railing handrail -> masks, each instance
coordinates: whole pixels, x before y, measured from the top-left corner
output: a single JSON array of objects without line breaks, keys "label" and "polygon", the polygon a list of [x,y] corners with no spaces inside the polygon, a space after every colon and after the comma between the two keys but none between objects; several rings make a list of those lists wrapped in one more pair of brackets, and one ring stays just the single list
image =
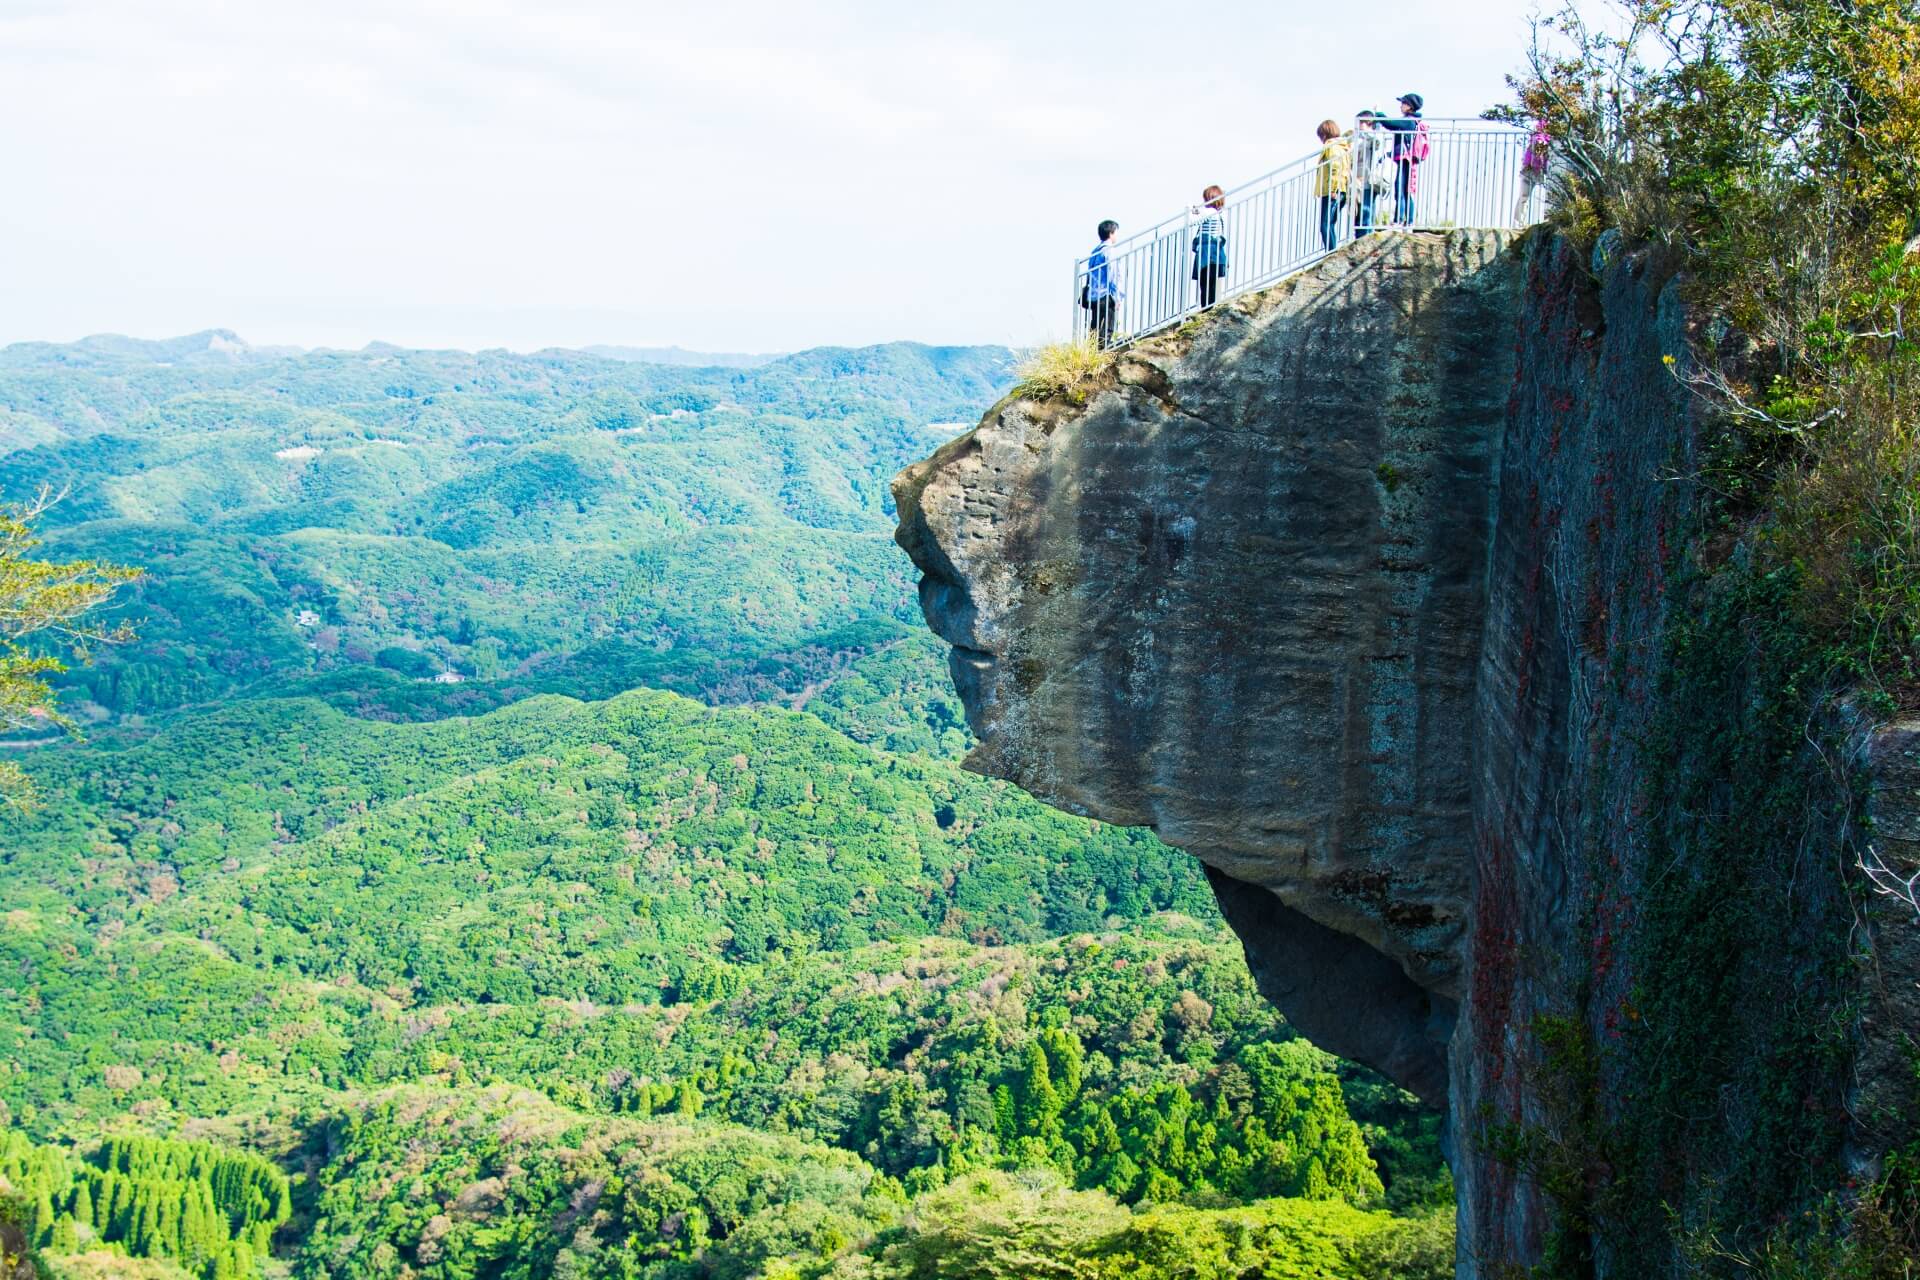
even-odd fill
[{"label": "railing handrail", "polygon": [[[1528,132],[1514,125],[1475,117],[1402,117],[1384,116],[1380,119],[1415,119],[1428,126],[1429,134],[1481,132],[1501,136],[1525,137]],[[1224,199],[1228,205],[1248,192],[1294,175],[1299,171],[1317,169],[1320,162],[1320,149],[1315,149],[1251,180],[1225,190]],[[1190,206],[1144,229],[1110,243],[1106,246],[1110,257],[1140,242],[1153,239],[1174,225],[1183,225],[1191,219]],[[1077,259],[1083,265],[1088,259],[1086,254]],[[1351,139],[1349,132],[1341,136]],[[1467,129],[1454,126],[1473,126]]]},{"label": "railing handrail", "polygon": [[[1408,227],[1437,226],[1512,227],[1537,217],[1543,198],[1534,200],[1535,185],[1524,185],[1517,170],[1532,132],[1508,123],[1480,118],[1382,116],[1383,123],[1415,120],[1426,128],[1431,152],[1453,162],[1434,165],[1445,185],[1439,199],[1426,201],[1475,219],[1464,223],[1456,218],[1400,223]],[[1235,218],[1236,206],[1251,206],[1257,222],[1251,233],[1267,242],[1256,245],[1258,264],[1250,275],[1243,268],[1229,286],[1223,278],[1216,301],[1262,286],[1310,266],[1327,252],[1299,244],[1302,211],[1282,208],[1276,197],[1294,183],[1302,193],[1321,167],[1322,149],[1315,149],[1224,193],[1223,204],[1230,241],[1242,237],[1248,228]],[[1131,341],[1201,309],[1185,297],[1185,288],[1168,289],[1168,259],[1181,251],[1171,237],[1178,230],[1182,242],[1196,219],[1192,205],[1160,221],[1101,247],[1109,265],[1142,260],[1155,277],[1156,297],[1125,308],[1136,313],[1116,341]],[[1075,258],[1076,334],[1087,332],[1092,318],[1079,314],[1079,294],[1090,275],[1089,253]],[[1357,208],[1341,213],[1347,230],[1357,235],[1395,228],[1376,221],[1360,226]],[[1406,130],[1381,127],[1383,146]],[[1518,193],[1520,208],[1504,213],[1507,197]],[[1510,158],[1515,163],[1504,173],[1497,163]],[[1451,144],[1452,157],[1441,150]]]}]

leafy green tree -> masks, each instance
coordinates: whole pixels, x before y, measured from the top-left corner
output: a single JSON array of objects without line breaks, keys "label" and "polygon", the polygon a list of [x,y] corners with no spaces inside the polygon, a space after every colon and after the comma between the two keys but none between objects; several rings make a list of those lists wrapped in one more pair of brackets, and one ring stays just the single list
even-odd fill
[{"label": "leafy green tree", "polygon": [[1019,1125],[1012,1090],[1008,1085],[1002,1084],[995,1087],[993,1094],[994,1129],[1002,1145],[1009,1146],[1019,1135]]},{"label": "leafy green tree", "polygon": [[1086,1256],[1098,1241],[1126,1222],[1126,1212],[1102,1193],[1070,1190],[1051,1174],[978,1173],[956,1181],[915,1203],[900,1240],[887,1248],[883,1260],[891,1275],[903,1280],[1090,1280],[1096,1273]]},{"label": "leafy green tree", "polygon": [[[28,503],[0,507],[0,732],[70,724],[55,707],[55,696],[47,677],[67,670],[60,658],[43,650],[44,642],[85,653],[87,646],[127,638],[126,629],[108,629],[86,623],[83,618],[110,599],[119,588],[140,578],[139,571],[93,559],[57,562],[34,559],[32,554],[40,543],[33,530],[55,499],[50,490],[44,490]],[[0,808],[21,808],[31,803],[32,789],[17,765],[0,761]]]}]

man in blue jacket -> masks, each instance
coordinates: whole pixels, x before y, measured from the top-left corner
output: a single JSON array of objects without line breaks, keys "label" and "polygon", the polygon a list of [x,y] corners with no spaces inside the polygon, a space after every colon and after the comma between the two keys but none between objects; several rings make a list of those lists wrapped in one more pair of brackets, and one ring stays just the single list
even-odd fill
[{"label": "man in blue jacket", "polygon": [[1101,222],[1097,229],[1099,242],[1089,255],[1086,282],[1083,288],[1082,305],[1089,311],[1089,329],[1100,349],[1104,350],[1112,344],[1119,301],[1125,297],[1117,271],[1109,257],[1108,248],[1118,229],[1118,222],[1109,219]]}]

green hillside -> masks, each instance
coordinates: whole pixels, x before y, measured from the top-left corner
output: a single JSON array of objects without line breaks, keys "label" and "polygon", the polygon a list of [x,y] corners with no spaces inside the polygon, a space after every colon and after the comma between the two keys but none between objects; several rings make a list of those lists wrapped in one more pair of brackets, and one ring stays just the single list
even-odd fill
[{"label": "green hillside", "polygon": [[[957,767],[969,741],[940,647],[917,626],[910,567],[891,543],[885,480],[999,392],[1006,352],[891,346],[708,370],[556,352],[262,352],[216,333],[156,344],[114,339],[0,350],[0,496],[62,488],[46,550],[143,565],[149,576],[116,607],[140,632],[69,675],[64,695],[88,736],[0,747],[32,777],[41,807],[0,829],[0,1203],[62,1276],[648,1277],[1320,1276],[1386,1280],[1451,1274],[1437,1119],[1375,1075],[1312,1050],[1259,996],[1195,862],[1143,833],[1067,816]],[[234,1185],[286,1188],[233,1209]]]},{"label": "green hillside", "polygon": [[[204,1113],[192,1076],[198,1063],[220,1110],[234,1105],[235,1074],[208,1068],[221,1046],[252,1035],[285,1044],[270,1066],[338,1086],[348,1084],[344,1029],[385,1006],[518,1006],[544,1000],[678,1005],[728,994],[748,965],[938,933],[986,944],[1026,942],[1179,909],[1206,916],[1211,906],[1197,869],[1137,832],[1085,823],[929,759],[871,752],[800,712],[710,709],[670,694],[637,692],[600,705],[536,698],[480,719],[399,725],[353,719],[309,701],[243,700],[135,743],[43,751],[31,763],[49,807],[7,854],[6,972],[27,974],[29,1074],[0,1093],[55,1083],[63,1096],[91,1097],[64,1045],[79,1026],[106,1032],[116,1060],[156,1079],[150,1094]],[[271,977],[278,1008],[240,997]],[[127,968],[138,965],[146,999],[127,1001]]]},{"label": "green hillside", "polygon": [[1250,1203],[1276,1196],[1425,1209],[1444,1200],[1432,1121],[1382,1081],[1308,1050],[1259,996],[1193,865],[1142,835],[1059,814],[933,757],[865,747],[801,711],[709,708],[669,693],[638,691],[601,704],[538,697],[480,718],[401,724],[353,718],[311,700],[250,699],[30,758],[48,806],[5,857],[10,909],[0,919],[0,965],[9,1017],[0,1027],[0,1099],[23,1134],[81,1144],[129,1116],[168,1132],[214,1120],[233,1134],[320,1134],[367,1092],[401,1084],[528,1086],[584,1117],[663,1116],[680,1126],[727,1125],[842,1150],[904,1206],[970,1169],[1038,1170],[1113,1203]]},{"label": "green hillside", "polygon": [[[1252,1212],[1162,1211],[1133,1218],[1100,1192],[1071,1192],[1055,1176],[974,1174],[908,1204],[892,1182],[854,1159],[799,1141],[726,1127],[687,1128],[670,1122],[590,1121],[509,1089],[457,1095],[416,1090],[378,1096],[343,1119],[333,1139],[354,1156],[323,1173],[314,1229],[295,1266],[296,1277],[429,1275],[449,1277],[768,1277],[773,1280],[825,1275],[890,1280],[948,1276],[1140,1280],[1235,1273],[1354,1280],[1444,1276],[1431,1224],[1357,1210],[1341,1201],[1273,1201]],[[382,1187],[410,1178],[409,1203],[392,1213]]]},{"label": "green hillside", "polygon": [[54,551],[109,554],[151,570],[123,612],[143,620],[140,642],[108,653],[75,680],[100,713],[147,712],[212,699],[270,678],[356,670],[419,680],[448,671],[491,687],[405,703],[412,715],[497,704],[539,690],[603,697],[643,683],[728,702],[797,693],[837,660],[905,635],[914,616],[911,575],[888,535],[886,480],[942,434],[928,425],[970,416],[996,393],[1010,359],[1000,348],[889,347],[808,352],[749,369],[695,369],[624,362],[576,353],[362,351],[243,357],[158,363],[124,341],[81,350],[28,345],[0,351],[0,495],[64,489]]}]

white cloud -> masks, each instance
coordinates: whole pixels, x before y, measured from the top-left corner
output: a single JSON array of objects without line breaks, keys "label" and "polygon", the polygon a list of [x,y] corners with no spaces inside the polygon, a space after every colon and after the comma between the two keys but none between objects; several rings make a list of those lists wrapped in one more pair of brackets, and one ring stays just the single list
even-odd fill
[{"label": "white cloud", "polygon": [[1139,225],[1180,207],[1207,181],[1240,182],[1309,149],[1314,122],[1419,87],[1435,114],[1472,114],[1496,99],[1522,40],[1520,0],[1343,11],[1295,3],[1071,6],[991,0],[943,9],[859,2],[798,6],[751,0],[691,3],[126,0],[51,5],[0,1],[0,341],[114,330],[156,335],[226,324],[255,340],[356,345],[369,339],[459,345],[654,341],[749,350],[889,339],[1028,341],[1065,325],[1067,262],[1101,215]]}]

